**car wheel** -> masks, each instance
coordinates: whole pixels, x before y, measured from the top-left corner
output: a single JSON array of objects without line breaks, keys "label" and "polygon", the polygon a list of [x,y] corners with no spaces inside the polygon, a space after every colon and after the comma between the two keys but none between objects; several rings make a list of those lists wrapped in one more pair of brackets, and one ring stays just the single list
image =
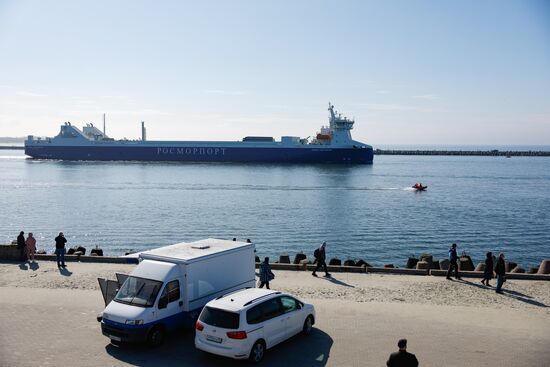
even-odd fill
[{"label": "car wheel", "polygon": [[161,345],[164,342],[165,332],[162,326],[156,326],[149,332],[147,340],[150,347],[157,347]]},{"label": "car wheel", "polygon": [[302,330],[302,334],[307,335],[308,335],[311,333],[313,324],[313,320],[312,316],[308,316],[304,322],[303,328]]},{"label": "car wheel", "polygon": [[265,345],[263,341],[259,340],[254,343],[250,353],[249,360],[253,363],[258,363],[263,359],[265,352]]}]

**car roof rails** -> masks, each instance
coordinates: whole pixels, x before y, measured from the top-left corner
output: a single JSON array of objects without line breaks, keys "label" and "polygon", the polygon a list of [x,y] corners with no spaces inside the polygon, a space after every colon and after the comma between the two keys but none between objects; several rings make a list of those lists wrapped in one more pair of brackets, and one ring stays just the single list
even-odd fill
[{"label": "car roof rails", "polygon": [[277,292],[276,292],[264,295],[249,301],[244,304],[243,306],[247,306],[263,298],[273,295],[278,295],[282,293],[279,291]]}]

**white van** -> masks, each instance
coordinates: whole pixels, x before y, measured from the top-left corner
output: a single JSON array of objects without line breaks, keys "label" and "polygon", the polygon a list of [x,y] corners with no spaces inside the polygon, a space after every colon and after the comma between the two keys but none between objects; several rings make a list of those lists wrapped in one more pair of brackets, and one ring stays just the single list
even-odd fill
[{"label": "white van", "polygon": [[181,243],[139,253],[139,263],[122,284],[113,300],[108,303],[101,317],[102,333],[116,343],[127,342],[141,342],[146,341],[153,345],[161,345],[167,331],[184,326],[192,327],[203,307],[207,302],[223,294],[240,289],[254,287],[255,283],[255,264],[254,245],[250,243],[215,239],[207,239],[189,243]]}]

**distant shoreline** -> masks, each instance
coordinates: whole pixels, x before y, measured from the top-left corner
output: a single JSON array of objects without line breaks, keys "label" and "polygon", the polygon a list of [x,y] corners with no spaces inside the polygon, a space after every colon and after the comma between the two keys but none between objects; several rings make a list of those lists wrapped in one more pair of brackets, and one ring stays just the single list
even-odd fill
[{"label": "distant shoreline", "polygon": [[[505,156],[509,157],[516,156],[545,157],[550,157],[550,151],[533,150],[535,151],[517,150],[504,151],[502,150],[428,150],[418,150],[410,149],[406,150],[400,149],[374,149],[374,155],[409,155],[432,156]],[[24,146],[0,145],[0,150],[24,150]]]}]

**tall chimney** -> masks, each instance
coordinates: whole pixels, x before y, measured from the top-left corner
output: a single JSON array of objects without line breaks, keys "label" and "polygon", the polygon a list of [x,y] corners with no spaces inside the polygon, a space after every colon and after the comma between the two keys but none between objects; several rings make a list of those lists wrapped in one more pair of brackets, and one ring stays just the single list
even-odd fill
[{"label": "tall chimney", "polygon": [[142,141],[146,141],[146,130],[145,125],[143,120],[141,123],[142,125],[141,130],[142,128]]}]

